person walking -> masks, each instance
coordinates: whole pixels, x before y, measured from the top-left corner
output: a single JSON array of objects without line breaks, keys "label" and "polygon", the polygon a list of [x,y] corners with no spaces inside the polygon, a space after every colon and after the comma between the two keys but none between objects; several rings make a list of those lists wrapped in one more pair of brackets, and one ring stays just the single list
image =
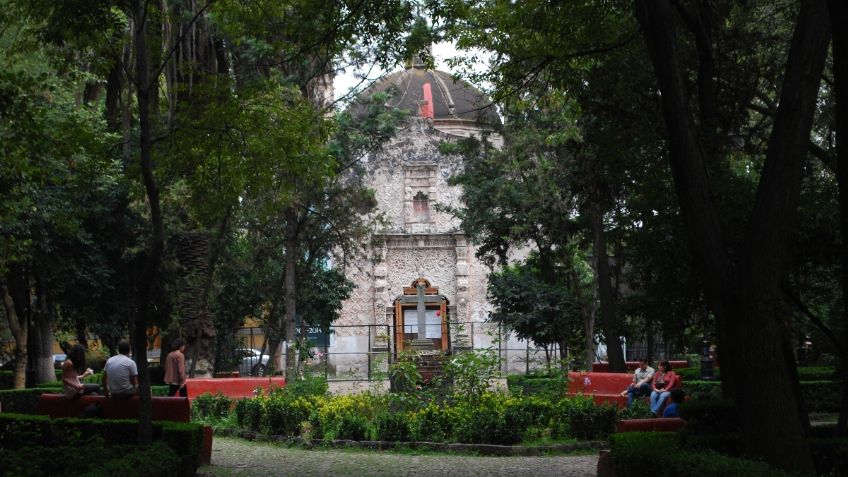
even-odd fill
[{"label": "person walking", "polygon": [[167,355],[165,365],[165,375],[164,379],[165,383],[169,385],[169,396],[176,396],[187,397],[187,392],[185,387],[186,377],[186,367],[184,351],[186,347],[185,340],[181,338],[177,338],[173,343],[171,352]]}]

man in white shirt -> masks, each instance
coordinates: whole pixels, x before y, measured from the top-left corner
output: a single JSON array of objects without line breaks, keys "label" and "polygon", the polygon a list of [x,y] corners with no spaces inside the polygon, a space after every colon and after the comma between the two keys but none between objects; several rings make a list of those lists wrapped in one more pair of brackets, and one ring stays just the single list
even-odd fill
[{"label": "man in white shirt", "polygon": [[105,395],[116,399],[127,398],[137,394],[138,390],[138,373],[136,363],[128,356],[130,352],[130,344],[126,341],[121,341],[118,345],[118,354],[108,359],[105,365],[102,379]]},{"label": "man in white shirt", "polygon": [[651,391],[651,381],[655,372],[654,369],[649,366],[646,359],[639,359],[639,366],[634,373],[633,382],[620,394],[623,396],[627,396],[627,404],[629,408],[632,404],[633,400],[637,397],[650,395]]}]

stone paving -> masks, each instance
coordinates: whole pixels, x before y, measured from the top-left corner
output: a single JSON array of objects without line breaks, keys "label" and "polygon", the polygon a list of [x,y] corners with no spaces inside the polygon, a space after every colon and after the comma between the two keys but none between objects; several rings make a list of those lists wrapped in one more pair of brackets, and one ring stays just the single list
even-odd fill
[{"label": "stone paving", "polygon": [[404,476],[476,476],[484,477],[507,476],[583,477],[596,476],[598,454],[539,457],[486,457],[440,454],[422,454],[416,455],[394,452],[351,450],[310,450],[286,447],[266,442],[252,442],[237,438],[215,436],[213,443],[212,465],[200,467],[197,475],[206,477],[231,476],[257,477],[280,476],[351,476],[399,477]]}]

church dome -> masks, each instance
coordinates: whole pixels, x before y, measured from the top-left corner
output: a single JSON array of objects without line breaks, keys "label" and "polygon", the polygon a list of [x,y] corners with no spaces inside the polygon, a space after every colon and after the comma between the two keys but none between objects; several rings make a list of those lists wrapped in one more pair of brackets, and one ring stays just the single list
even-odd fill
[{"label": "church dome", "polygon": [[363,118],[366,114],[366,106],[372,95],[386,92],[389,97],[387,106],[408,111],[412,117],[431,118],[436,126],[454,123],[483,126],[499,123],[500,119],[490,100],[480,91],[466,82],[455,78],[450,74],[442,71],[426,69],[423,65],[417,64],[391,74],[380,80],[360,94],[354,102],[351,110],[354,116]]}]

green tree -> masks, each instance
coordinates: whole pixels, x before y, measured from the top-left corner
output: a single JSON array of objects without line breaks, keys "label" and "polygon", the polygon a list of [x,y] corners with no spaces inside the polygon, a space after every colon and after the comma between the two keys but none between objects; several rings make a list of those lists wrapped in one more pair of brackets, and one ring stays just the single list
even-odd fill
[{"label": "green tree", "polygon": [[[748,450],[785,469],[810,471],[811,463],[805,441],[792,357],[786,345],[787,333],[779,321],[781,300],[780,283],[785,275],[787,252],[802,187],[803,171],[829,38],[827,9],[824,1],[805,2],[799,10],[795,4],[753,3],[739,6],[728,2],[636,2],[635,18],[625,2],[590,2],[577,5],[552,2],[535,2],[508,6],[499,2],[439,2],[448,33],[459,38],[460,46],[478,46],[495,52],[495,62],[488,77],[496,86],[496,97],[520,94],[526,85],[540,80],[570,92],[578,91],[591,73],[610,53],[633,43],[641,31],[646,41],[638,55],[650,58],[657,87],[650,87],[660,111],[649,124],[662,129],[668,141],[647,157],[667,156],[688,244],[699,284],[715,320],[722,361],[732,372],[724,377],[725,392],[752,410],[743,417],[743,432]],[[764,121],[750,110],[763,103],[776,104],[773,121]],[[774,395],[789,396],[777,403]]]},{"label": "green tree", "polygon": [[561,279],[558,283],[550,284],[541,279],[539,268],[531,260],[524,264],[509,265],[489,275],[488,296],[495,309],[491,315],[491,320],[515,332],[517,337],[523,340],[531,340],[545,350],[548,368],[550,371],[551,350],[554,345],[564,348],[578,349],[584,345],[578,337],[582,335],[582,325],[580,305],[568,292],[569,288]]}]

